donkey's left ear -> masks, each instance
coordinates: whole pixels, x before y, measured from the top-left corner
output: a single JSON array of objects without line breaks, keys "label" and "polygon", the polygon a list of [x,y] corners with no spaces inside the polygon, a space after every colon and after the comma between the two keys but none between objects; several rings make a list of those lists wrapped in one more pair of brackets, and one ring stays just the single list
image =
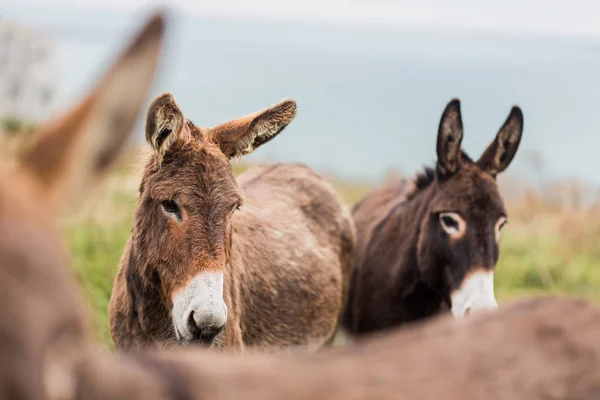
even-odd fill
[{"label": "donkey's left ear", "polygon": [[297,107],[295,100],[285,99],[275,105],[263,110],[225,123],[210,129],[209,134],[212,140],[220,147],[224,154],[230,158],[237,157],[250,153],[263,144],[269,141],[282,132],[285,127],[295,118]]},{"label": "donkey's left ear", "polygon": [[520,107],[514,106],[493,142],[487,148],[477,163],[482,169],[494,176],[502,172],[508,167],[515,155],[519,146],[522,134],[524,123],[523,114]]}]

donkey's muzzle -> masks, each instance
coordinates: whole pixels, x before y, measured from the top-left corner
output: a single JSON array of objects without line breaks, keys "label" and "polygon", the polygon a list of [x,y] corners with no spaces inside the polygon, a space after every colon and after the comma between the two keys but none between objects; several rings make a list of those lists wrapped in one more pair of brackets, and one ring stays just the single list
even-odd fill
[{"label": "donkey's muzzle", "polygon": [[172,315],[176,335],[178,339],[185,343],[189,342],[211,344],[227,324],[227,307],[223,298],[223,272],[203,272],[194,277],[186,286],[174,294]]},{"label": "donkey's muzzle", "polygon": [[212,322],[208,322],[196,313],[192,311],[188,318],[188,330],[191,334],[192,337],[191,342],[198,343],[205,345],[211,345],[219,334],[223,331],[225,324],[223,323],[217,322],[212,318]]},{"label": "donkey's muzzle", "polygon": [[466,276],[460,287],[451,293],[451,311],[454,316],[461,317],[471,314],[487,311],[496,311],[498,307],[495,297],[494,290],[494,272],[489,270],[475,270]]}]

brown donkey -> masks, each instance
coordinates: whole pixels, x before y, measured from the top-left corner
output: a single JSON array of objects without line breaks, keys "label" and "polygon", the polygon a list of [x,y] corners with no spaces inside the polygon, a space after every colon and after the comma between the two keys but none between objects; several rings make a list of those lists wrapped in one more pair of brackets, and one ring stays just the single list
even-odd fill
[{"label": "brown donkey", "polygon": [[162,15],[156,15],[148,23],[133,43],[89,96],[64,116],[42,127],[38,138],[15,165],[3,168],[0,174],[0,399],[29,399],[56,398],[65,399],[64,394],[76,384],[67,373],[74,366],[85,343],[83,339],[86,329],[77,290],[65,267],[66,260],[59,234],[56,228],[56,218],[61,209],[68,209],[80,199],[80,195],[87,192],[112,163],[131,131],[141,111],[153,79],[163,35],[164,24]]},{"label": "brown donkey", "polygon": [[210,128],[201,128],[185,117],[170,94],[163,94],[151,103],[147,114],[146,137],[153,150],[147,162],[139,190],[139,201],[135,214],[131,237],[125,249],[115,281],[109,309],[112,338],[119,349],[157,344],[195,343],[241,351],[246,346],[279,350],[293,346],[301,351],[312,351],[332,340],[343,310],[348,287],[355,236],[351,216],[332,187],[321,177],[302,165],[278,164],[258,167],[241,175],[237,181],[233,175],[229,159],[249,153],[278,135],[296,116],[296,103],[291,100],[285,100],[265,110]]},{"label": "brown donkey", "polygon": [[394,182],[371,192],[356,205],[353,211],[357,234],[357,247],[348,302],[343,321],[345,332],[358,336],[427,317],[448,309],[456,316],[461,316],[472,310],[497,308],[493,282],[494,268],[499,256],[500,231],[508,219],[496,181],[497,174],[505,170],[513,159],[521,140],[524,116],[518,107],[514,107],[495,138],[478,161],[474,162],[461,149],[463,130],[459,100],[455,99],[448,104],[441,117],[437,140],[437,164],[435,169],[428,168],[413,181]]}]

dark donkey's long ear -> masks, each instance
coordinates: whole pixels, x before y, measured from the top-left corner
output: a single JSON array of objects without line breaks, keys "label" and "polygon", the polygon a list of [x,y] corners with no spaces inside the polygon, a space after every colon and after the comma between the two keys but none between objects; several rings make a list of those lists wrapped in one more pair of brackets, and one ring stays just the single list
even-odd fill
[{"label": "dark donkey's long ear", "polygon": [[460,166],[461,148],[461,143],[463,135],[463,127],[460,106],[460,101],[454,98],[446,107],[442,115],[439,126],[437,141],[438,172],[442,175],[450,175],[456,172]]},{"label": "dark donkey's long ear", "polygon": [[21,160],[21,167],[34,175],[49,196],[61,201],[62,205],[67,207],[76,203],[102,176],[114,162],[133,130],[153,81],[164,34],[164,17],[162,13],[158,13],[149,20],[145,26],[88,97],[63,116],[41,127],[39,138],[23,156]]},{"label": "dark donkey's long ear", "polygon": [[231,158],[236,157],[250,153],[263,144],[269,141],[282,132],[285,127],[293,120],[296,115],[297,106],[295,101],[290,99],[286,99],[281,101],[273,106],[263,110],[225,123],[217,126],[210,130],[210,136],[215,143],[219,146],[225,155]]},{"label": "dark donkey's long ear", "polygon": [[495,139],[487,148],[477,163],[481,168],[495,177],[499,173],[503,171],[508,167],[517,151],[522,135],[524,121],[522,112],[519,107],[514,106],[506,120],[497,135]]}]

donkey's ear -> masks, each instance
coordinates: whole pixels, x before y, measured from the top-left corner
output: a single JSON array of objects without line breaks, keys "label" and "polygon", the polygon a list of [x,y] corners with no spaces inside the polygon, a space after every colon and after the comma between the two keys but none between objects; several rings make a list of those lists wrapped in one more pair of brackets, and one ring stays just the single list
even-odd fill
[{"label": "donkey's ear", "polygon": [[460,105],[459,99],[453,99],[446,107],[441,118],[438,131],[437,144],[438,172],[442,175],[449,175],[455,173],[458,169],[460,165],[461,149],[461,143],[463,135],[463,128]]},{"label": "donkey's ear", "polygon": [[148,109],[146,120],[146,140],[151,145],[158,157],[158,164],[160,164],[165,154],[175,141],[181,134],[184,121],[184,116],[172,95],[168,93],[164,93],[153,100]]},{"label": "donkey's ear", "polygon": [[213,141],[220,147],[224,154],[231,158],[236,157],[250,153],[263,144],[269,141],[279,134],[294,118],[296,115],[297,106],[295,101],[290,99],[286,99],[281,101],[273,106],[263,110],[228,122],[212,128],[209,133]]},{"label": "donkey's ear", "polygon": [[62,117],[41,127],[39,138],[23,155],[20,166],[34,175],[46,192],[64,204],[71,205],[90,189],[114,162],[132,131],[153,81],[164,33],[164,16],[159,12],[149,20],[130,45],[87,98],[82,101]]},{"label": "donkey's ear", "polygon": [[517,151],[522,135],[524,121],[522,112],[519,107],[514,106],[493,142],[487,148],[477,163],[482,169],[494,176],[503,171],[508,167]]}]

